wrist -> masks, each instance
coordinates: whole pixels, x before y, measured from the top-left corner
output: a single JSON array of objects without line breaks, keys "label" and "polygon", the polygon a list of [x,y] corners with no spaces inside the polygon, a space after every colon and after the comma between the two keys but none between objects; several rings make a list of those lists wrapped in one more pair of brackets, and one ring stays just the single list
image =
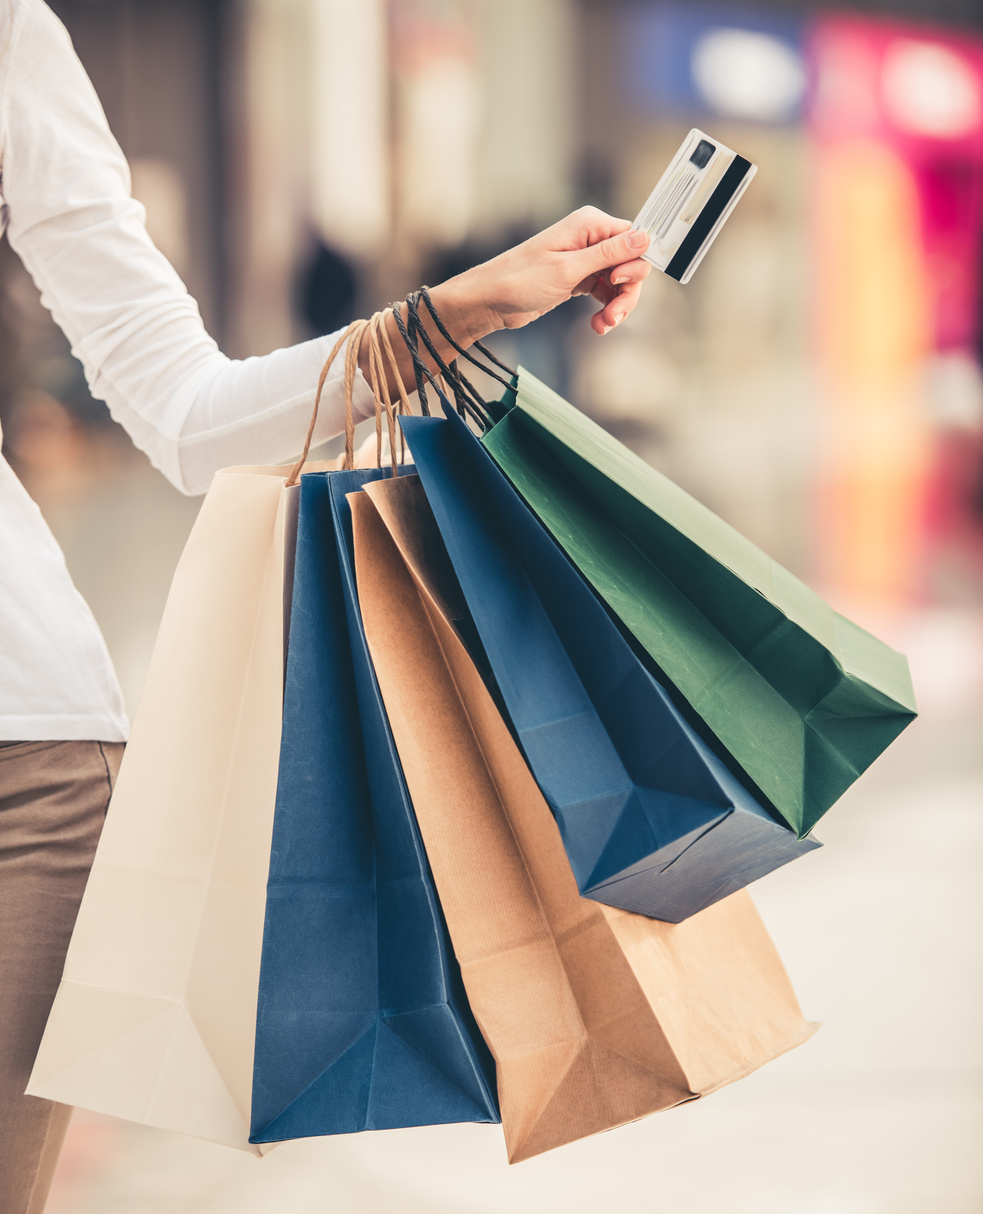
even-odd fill
[{"label": "wrist", "polygon": [[481,287],[479,266],[456,276],[431,289],[430,294],[436,309],[446,329],[462,347],[466,348],[501,327],[501,321],[485,301]]}]

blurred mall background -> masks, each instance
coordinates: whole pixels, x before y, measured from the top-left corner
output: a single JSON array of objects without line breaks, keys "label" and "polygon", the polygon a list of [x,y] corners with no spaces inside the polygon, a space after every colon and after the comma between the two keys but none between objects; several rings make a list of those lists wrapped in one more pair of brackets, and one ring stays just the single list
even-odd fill
[{"label": "blurred mall background", "polygon": [[[758,176],[689,286],[653,275],[632,321],[600,341],[590,333],[582,300],[496,343],[502,357],[528,366],[861,622],[910,654],[923,715],[818,830],[827,847],[755,887],[809,1015],[827,1022],[810,1046],[713,1098],[508,1171],[495,1130],[468,1126],[292,1144],[265,1160],[78,1113],[52,1203],[52,1214],[234,1214],[610,1210],[620,1206],[679,1214],[972,1214],[983,1211],[983,930],[983,378],[983,10],[977,0],[761,5],[643,0],[55,0],[127,156],[152,235],[186,280],[222,349],[239,358],[323,332],[499,250],[586,201],[632,218],[690,126],[698,125],[759,164]],[[6,241],[0,247],[0,410],[6,454],[41,506],[107,636],[131,711],[135,707],[171,573],[199,503],[170,489],[88,394],[79,368]]]}]

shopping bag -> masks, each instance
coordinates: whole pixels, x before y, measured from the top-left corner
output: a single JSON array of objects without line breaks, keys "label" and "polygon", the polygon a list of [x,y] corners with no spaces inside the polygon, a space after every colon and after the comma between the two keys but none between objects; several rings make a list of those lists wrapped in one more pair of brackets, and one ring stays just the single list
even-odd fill
[{"label": "shopping bag", "polygon": [[342,335],[322,370],[304,453],[295,466],[224,469],[215,476],[176,569],[131,734],[52,1009],[29,1085],[30,1094],[225,1143],[259,1154],[270,1148],[248,1143],[258,982],[281,731],[286,623],[289,617],[299,472],[305,463],[327,372],[346,339],[346,460],[352,460],[352,397],[361,320]]},{"label": "shopping bag", "polygon": [[580,898],[555,822],[462,639],[471,632],[467,609],[432,519],[428,521],[414,477],[368,483],[351,501],[359,600],[370,651],[472,1009],[497,1063],[499,1099],[509,1158],[512,1162],[704,1094],[743,1075],[810,1036],[779,959],[744,890],[677,925],[669,925]]},{"label": "shopping bag", "polygon": [[238,468],[219,472],[208,492],[175,573],[105,827],[86,889],[60,984],[27,1093],[262,1153],[248,1144],[256,1000],[280,738],[283,674],[285,565],[298,489],[286,487],[288,468]]},{"label": "shopping bag", "polygon": [[251,1136],[252,1142],[455,1121],[498,1121],[493,1063],[471,1015],[444,924],[369,656],[355,594],[349,508],[345,496],[387,473],[374,469],[302,476],[283,723],[257,1013]]},{"label": "shopping bag", "polygon": [[652,663],[654,671],[678,692],[678,703],[702,735],[736,766],[765,802],[802,837],[917,714],[906,659],[839,614],[802,583],[701,504],[649,466],[521,367],[512,390],[492,409],[493,423],[481,441],[518,491]]},{"label": "shopping bag", "polygon": [[418,471],[506,709],[531,769],[555,817],[581,893],[621,908],[677,922],[820,844],[811,837],[799,841],[794,831],[762,809],[686,723],[661,686],[643,666],[599,602],[490,459],[461,418],[451,411],[448,419],[413,417],[402,422]]}]

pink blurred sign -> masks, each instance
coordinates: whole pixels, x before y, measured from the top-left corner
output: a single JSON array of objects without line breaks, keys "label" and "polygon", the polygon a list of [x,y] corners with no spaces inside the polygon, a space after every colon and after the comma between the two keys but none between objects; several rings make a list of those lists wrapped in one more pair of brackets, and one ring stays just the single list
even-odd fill
[{"label": "pink blurred sign", "polygon": [[974,346],[977,333],[981,226],[983,222],[983,40],[918,26],[843,17],[824,17],[814,26],[809,44],[811,86],[808,113],[810,130],[821,145],[868,139],[892,150],[909,169],[917,192],[935,349],[943,350]]}]

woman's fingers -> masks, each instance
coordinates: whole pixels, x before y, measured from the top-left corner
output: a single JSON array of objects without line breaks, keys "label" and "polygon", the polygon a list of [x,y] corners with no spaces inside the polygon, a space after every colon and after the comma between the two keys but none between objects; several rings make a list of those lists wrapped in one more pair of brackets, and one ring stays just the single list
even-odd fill
[{"label": "woman's fingers", "polygon": [[652,268],[651,263],[639,258],[613,268],[605,275],[612,286],[616,286],[643,282],[651,272]]},{"label": "woman's fingers", "polygon": [[649,238],[645,232],[630,228],[620,234],[603,239],[584,248],[570,252],[580,280],[595,274],[608,271],[613,267],[621,268],[639,259],[649,245]]},{"label": "woman's fingers", "polygon": [[587,270],[573,293],[588,293],[602,305],[590,322],[600,336],[622,322],[637,304],[642,284],[651,272],[652,266],[641,257],[650,243],[647,234],[631,228],[621,221],[586,208],[568,219],[580,223],[579,239],[587,241],[587,246],[572,252],[579,270]]},{"label": "woman's fingers", "polygon": [[603,274],[596,274],[582,281],[572,293],[574,295],[590,295],[603,304],[609,302],[618,292],[618,288],[612,287]]},{"label": "woman's fingers", "polygon": [[571,293],[572,296],[578,296],[588,294],[593,294],[598,285],[603,279],[600,274],[594,274],[583,280],[575,287]]},{"label": "woman's fingers", "polygon": [[637,304],[641,290],[641,280],[619,287],[613,297],[606,301],[595,293],[593,294],[605,305],[591,319],[591,325],[595,332],[602,336],[612,328],[621,323]]},{"label": "woman's fingers", "polygon": [[573,291],[573,295],[590,294],[605,304],[617,294],[619,287],[633,283],[641,283],[647,278],[652,268],[650,264],[640,259],[616,267],[607,273],[593,275],[581,282]]},{"label": "woman's fingers", "polygon": [[592,206],[584,206],[571,213],[541,233],[536,239],[542,239],[549,247],[559,250],[574,251],[597,245],[604,240],[626,233],[631,226],[629,221],[612,216]]},{"label": "woman's fingers", "polygon": [[640,296],[641,286],[651,271],[651,265],[639,258],[615,267],[609,272],[594,275],[580,283],[576,293],[588,293],[602,305],[591,321],[592,327],[601,336],[623,321],[636,305]]}]

